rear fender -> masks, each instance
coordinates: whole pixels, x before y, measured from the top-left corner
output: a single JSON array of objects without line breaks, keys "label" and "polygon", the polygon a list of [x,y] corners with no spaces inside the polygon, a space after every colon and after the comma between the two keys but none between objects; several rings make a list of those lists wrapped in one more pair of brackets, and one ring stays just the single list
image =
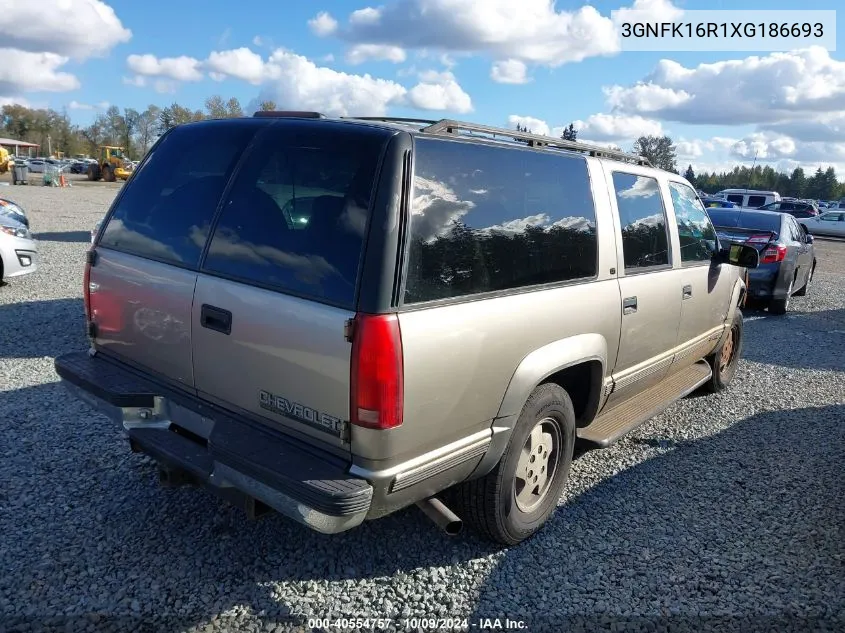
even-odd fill
[{"label": "rear fender", "polygon": [[[596,334],[583,334],[552,342],[528,354],[520,363],[513,374],[504,396],[497,415],[492,424],[492,440],[487,452],[471,476],[473,479],[488,473],[498,462],[508,445],[511,434],[526,401],[534,389],[547,378],[559,371],[588,361],[598,361],[601,365],[600,377],[604,377],[607,366],[607,344],[603,336]],[[597,394],[601,388],[601,384],[591,385]]]}]

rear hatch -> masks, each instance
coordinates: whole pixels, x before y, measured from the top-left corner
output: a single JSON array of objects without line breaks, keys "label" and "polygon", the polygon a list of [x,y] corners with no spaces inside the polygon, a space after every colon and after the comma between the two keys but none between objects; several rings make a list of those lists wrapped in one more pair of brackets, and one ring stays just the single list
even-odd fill
[{"label": "rear hatch", "polygon": [[191,321],[195,384],[200,396],[266,424],[348,454],[349,447],[351,344],[346,335],[356,313],[360,270],[376,178],[386,145],[393,132],[382,128],[330,121],[279,120],[258,137],[246,156],[223,203],[197,281]]},{"label": "rear hatch", "polygon": [[192,356],[191,312],[199,262],[205,241],[218,201],[239,157],[257,128],[253,125],[234,124],[216,127],[210,134],[207,126],[181,126],[169,132],[151,151],[142,167],[124,187],[106,218],[93,247],[86,273],[86,307],[96,347],[163,380],[192,391],[194,387]]}]

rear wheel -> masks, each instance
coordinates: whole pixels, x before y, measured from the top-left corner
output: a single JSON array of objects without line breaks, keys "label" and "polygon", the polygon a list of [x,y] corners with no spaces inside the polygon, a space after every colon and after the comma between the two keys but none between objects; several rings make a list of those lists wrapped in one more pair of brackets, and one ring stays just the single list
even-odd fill
[{"label": "rear wheel", "polygon": [[89,181],[94,181],[99,180],[100,175],[99,172],[99,167],[95,165],[90,165],[87,169],[87,176]]},{"label": "rear wheel", "polygon": [[704,390],[714,394],[726,389],[732,381],[736,373],[743,346],[743,313],[737,308],[730,326],[729,332],[719,347],[706,359],[712,370],[711,379],[703,385]]},{"label": "rear wheel", "polygon": [[507,545],[514,545],[529,537],[539,530],[556,507],[569,475],[576,435],[575,417],[571,400],[566,391],[556,384],[543,384],[536,388],[526,402],[515,426],[509,444],[497,466],[484,477],[461,484],[453,492],[453,497],[463,518],[489,539]]},{"label": "rear wheel", "polygon": [[102,170],[103,180],[107,182],[113,182],[116,180],[113,168],[108,166],[104,166]]},{"label": "rear wheel", "polygon": [[772,300],[769,305],[769,312],[776,315],[784,315],[788,310],[791,297],[793,293],[794,283],[794,278],[790,282],[784,298],[782,299]]}]

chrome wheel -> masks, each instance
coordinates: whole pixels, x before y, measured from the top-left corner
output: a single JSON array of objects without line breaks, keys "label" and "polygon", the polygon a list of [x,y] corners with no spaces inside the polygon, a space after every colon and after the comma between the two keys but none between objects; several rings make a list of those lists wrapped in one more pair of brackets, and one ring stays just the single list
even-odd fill
[{"label": "chrome wheel", "polygon": [[514,497],[517,507],[524,513],[530,512],[542,503],[546,497],[555,474],[561,443],[561,438],[558,423],[553,419],[548,417],[537,422],[523,445],[517,465],[514,481]]}]

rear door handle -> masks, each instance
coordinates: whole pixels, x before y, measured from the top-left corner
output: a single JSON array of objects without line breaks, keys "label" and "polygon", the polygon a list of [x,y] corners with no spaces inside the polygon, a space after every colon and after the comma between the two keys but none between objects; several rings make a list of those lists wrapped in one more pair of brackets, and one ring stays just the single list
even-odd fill
[{"label": "rear door handle", "polygon": [[626,315],[634,313],[637,311],[637,296],[629,297],[623,299],[623,315]]},{"label": "rear door handle", "polygon": [[684,300],[689,299],[692,297],[692,287],[691,285],[687,285],[683,287],[683,291],[682,295]]},{"label": "rear door handle", "polygon": [[206,304],[201,305],[201,325],[206,328],[228,335],[231,333],[232,317],[232,312]]}]

